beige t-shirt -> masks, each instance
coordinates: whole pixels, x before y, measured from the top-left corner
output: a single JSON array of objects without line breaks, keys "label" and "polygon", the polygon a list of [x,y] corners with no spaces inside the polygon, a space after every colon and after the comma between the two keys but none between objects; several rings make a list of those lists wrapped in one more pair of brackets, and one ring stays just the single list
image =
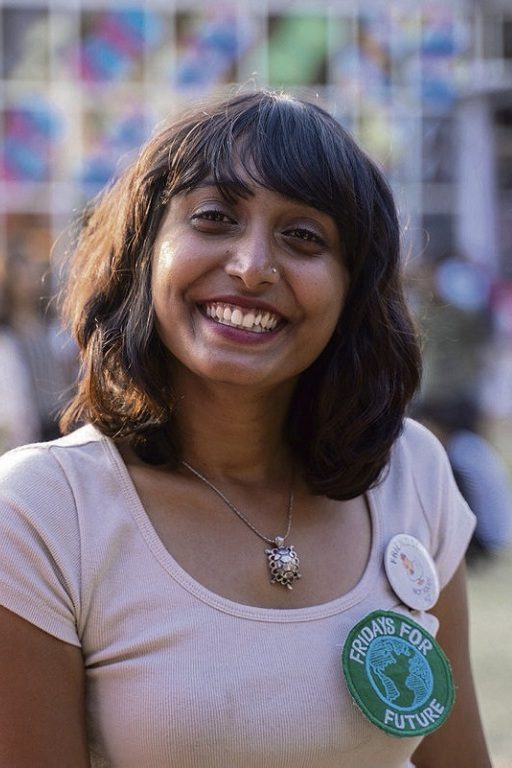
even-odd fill
[{"label": "beige t-shirt", "polygon": [[[54,636],[82,648],[86,668],[88,724],[93,765],[120,768],[374,768],[405,768],[420,739],[388,735],[366,720],[352,700],[342,675],[341,658],[343,643],[351,627],[372,610],[404,609],[389,585],[383,567],[383,551],[392,536],[403,531],[420,539],[435,559],[442,587],[448,582],[463,557],[475,520],[455,486],[446,456],[434,436],[410,420],[394,448],[385,480],[367,494],[372,520],[372,548],[366,571],[354,590],[328,603],[300,609],[265,609],[238,604],[210,592],[186,573],[162,545],[138,498],[126,468],[112,441],[89,426],[55,442],[15,449],[0,460],[0,603]],[[436,619],[414,611],[413,618],[435,633]]]}]

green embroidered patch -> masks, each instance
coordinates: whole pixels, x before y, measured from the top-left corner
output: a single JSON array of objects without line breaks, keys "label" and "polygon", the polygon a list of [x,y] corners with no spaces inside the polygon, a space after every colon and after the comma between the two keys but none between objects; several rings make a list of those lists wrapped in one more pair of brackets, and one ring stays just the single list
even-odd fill
[{"label": "green embroidered patch", "polygon": [[454,689],[450,665],[444,653],[434,638],[420,625],[404,614],[390,611],[376,611],[369,614],[350,631],[343,649],[342,659],[344,675],[351,694],[365,716],[382,730],[400,737],[424,735],[437,729],[448,717],[454,702]]}]

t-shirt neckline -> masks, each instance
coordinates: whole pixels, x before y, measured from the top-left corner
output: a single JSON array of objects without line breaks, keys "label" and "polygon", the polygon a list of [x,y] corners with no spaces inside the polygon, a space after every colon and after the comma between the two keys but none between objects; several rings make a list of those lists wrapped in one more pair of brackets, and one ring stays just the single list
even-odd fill
[{"label": "t-shirt neckline", "polygon": [[349,592],[327,602],[299,608],[268,608],[239,603],[224,597],[208,589],[190,575],[175,559],[164,545],[156,531],[142,503],[128,470],[114,441],[94,428],[107,450],[109,461],[116,474],[130,513],[149,549],[165,571],[189,593],[204,603],[219,611],[243,618],[274,623],[300,622],[324,618],[344,612],[363,600],[373,587],[378,573],[378,554],[380,550],[381,526],[377,495],[374,489],[368,490],[365,495],[370,512],[371,526],[371,543],[369,556],[364,572],[359,580]]}]

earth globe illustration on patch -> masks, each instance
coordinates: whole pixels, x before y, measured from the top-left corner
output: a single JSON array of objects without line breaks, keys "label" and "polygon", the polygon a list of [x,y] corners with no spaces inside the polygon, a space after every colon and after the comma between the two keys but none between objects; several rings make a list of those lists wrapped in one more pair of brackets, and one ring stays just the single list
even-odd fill
[{"label": "earth globe illustration on patch", "polygon": [[433,691],[434,685],[433,674],[425,657],[410,643],[400,638],[394,637],[378,637],[372,642],[366,657],[366,671],[371,685],[378,697],[387,705],[404,712],[413,711],[427,702]]}]

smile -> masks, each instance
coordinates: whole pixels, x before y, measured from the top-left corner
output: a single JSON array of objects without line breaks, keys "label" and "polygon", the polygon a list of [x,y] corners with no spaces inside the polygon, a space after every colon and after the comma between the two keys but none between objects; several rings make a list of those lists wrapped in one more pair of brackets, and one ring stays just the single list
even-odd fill
[{"label": "smile", "polygon": [[274,330],[279,322],[279,316],[274,313],[257,309],[244,309],[240,307],[216,302],[204,306],[206,315],[213,320],[221,324],[257,333],[266,333]]}]

